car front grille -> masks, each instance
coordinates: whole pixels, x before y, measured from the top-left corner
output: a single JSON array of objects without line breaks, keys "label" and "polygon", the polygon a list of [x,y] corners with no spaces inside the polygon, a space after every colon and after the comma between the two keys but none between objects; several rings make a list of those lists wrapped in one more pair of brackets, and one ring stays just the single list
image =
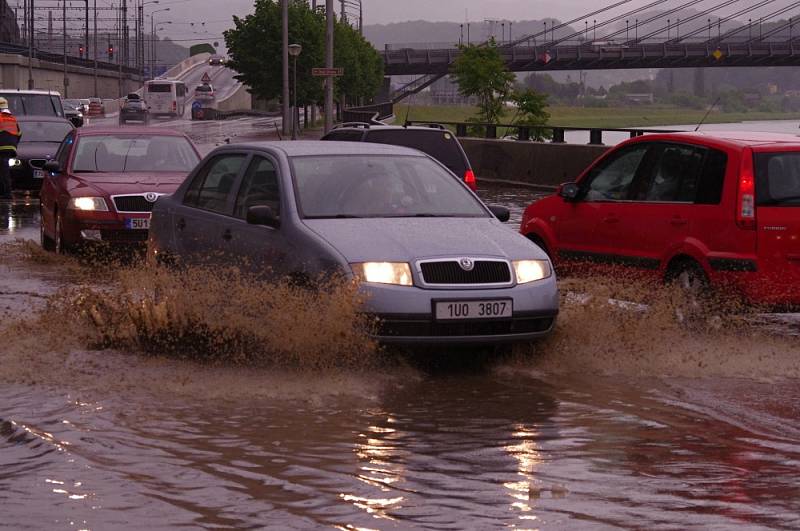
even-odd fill
[{"label": "car front grille", "polygon": [[42,169],[47,161],[46,159],[30,159],[29,162],[30,166],[37,169]]},{"label": "car front grille", "polygon": [[424,283],[431,285],[459,285],[482,284],[506,284],[511,282],[511,275],[508,263],[504,261],[486,260],[474,260],[472,270],[465,270],[456,259],[447,261],[432,261],[419,263]]},{"label": "car front grille", "polygon": [[143,243],[147,241],[148,237],[148,230],[101,230],[101,237],[102,241],[106,241],[112,243]]},{"label": "car front grille", "polygon": [[113,199],[115,209],[119,212],[151,212],[153,208],[154,202],[149,201],[142,195],[127,195],[123,196],[115,196]]},{"label": "car front grille", "polygon": [[384,319],[380,321],[377,334],[380,337],[395,338],[412,337],[467,337],[542,333],[549,331],[553,325],[554,317],[535,316],[501,320],[474,321],[468,322],[439,322],[427,320],[390,319]]}]

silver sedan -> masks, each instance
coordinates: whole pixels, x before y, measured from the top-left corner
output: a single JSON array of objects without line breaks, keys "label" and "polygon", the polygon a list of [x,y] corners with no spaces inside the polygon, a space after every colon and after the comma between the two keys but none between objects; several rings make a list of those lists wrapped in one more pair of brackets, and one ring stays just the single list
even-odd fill
[{"label": "silver sedan", "polygon": [[150,252],[162,257],[174,256],[187,263],[213,256],[233,256],[282,275],[312,279],[325,272],[343,272],[357,280],[368,295],[365,310],[380,318],[379,339],[387,343],[501,343],[525,341],[548,334],[553,329],[558,311],[557,281],[548,257],[538,246],[502,224],[508,219],[508,209],[487,206],[445,167],[420,151],[388,145],[339,142],[282,142],[229,145],[216,149],[205,158],[173,195],[160,198],[154,207],[150,231]]}]

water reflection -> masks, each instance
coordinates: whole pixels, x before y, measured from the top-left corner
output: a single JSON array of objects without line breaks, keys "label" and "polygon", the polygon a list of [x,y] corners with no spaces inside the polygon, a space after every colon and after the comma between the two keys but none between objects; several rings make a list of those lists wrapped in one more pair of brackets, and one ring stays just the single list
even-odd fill
[{"label": "water reflection", "polygon": [[23,193],[15,192],[13,200],[0,200],[0,242],[16,238],[38,238],[39,212],[39,206],[38,197],[29,193]]}]

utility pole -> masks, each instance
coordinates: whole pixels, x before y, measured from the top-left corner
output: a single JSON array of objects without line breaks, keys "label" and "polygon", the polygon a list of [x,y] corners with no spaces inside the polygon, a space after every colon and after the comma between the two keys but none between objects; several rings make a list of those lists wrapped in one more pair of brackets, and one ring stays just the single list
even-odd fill
[{"label": "utility pole", "polygon": [[[312,127],[315,127],[317,122],[317,102],[313,102],[311,106],[311,119]],[[312,0],[312,9],[316,14],[317,8],[317,0]],[[305,124],[305,127],[308,128],[308,124]]]},{"label": "utility pole", "polygon": [[94,59],[94,97],[99,97],[98,88],[98,60],[97,37],[97,0],[94,0],[94,33],[93,37]]},{"label": "utility pole", "polygon": [[28,7],[29,7],[28,20],[26,24],[28,32],[29,46],[28,69],[28,89],[30,90],[34,89],[34,83],[32,70],[33,50],[33,42],[34,36],[33,25],[34,19],[33,15],[34,7],[34,0],[30,0]]},{"label": "utility pole", "polygon": [[[334,20],[335,16],[333,6],[333,0],[326,0],[326,68],[334,68]],[[333,99],[334,78],[328,75],[325,79],[325,125],[324,129],[325,133],[329,132],[333,127]]]},{"label": "utility pole", "polygon": [[63,80],[64,92],[63,97],[66,98],[68,97],[68,91],[69,81],[67,71],[67,40],[66,17],[66,0],[62,0],[62,13],[63,17],[62,21],[63,41]]},{"label": "utility pole", "polygon": [[282,16],[282,95],[283,135],[288,137],[291,133],[291,119],[289,97],[289,51],[288,46],[289,42],[288,29],[288,6],[289,0],[281,0]]}]

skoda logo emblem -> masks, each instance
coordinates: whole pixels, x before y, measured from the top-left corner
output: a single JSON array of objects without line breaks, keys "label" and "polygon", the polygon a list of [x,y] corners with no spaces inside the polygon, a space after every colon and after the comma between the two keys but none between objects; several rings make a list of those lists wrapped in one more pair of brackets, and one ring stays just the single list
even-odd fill
[{"label": "skoda logo emblem", "polygon": [[462,269],[466,271],[471,271],[474,267],[474,263],[471,259],[467,258],[462,258],[459,260],[459,264]]},{"label": "skoda logo emblem", "polygon": [[158,196],[158,194],[156,193],[150,192],[145,194],[145,199],[149,202],[153,203],[157,200]]}]

